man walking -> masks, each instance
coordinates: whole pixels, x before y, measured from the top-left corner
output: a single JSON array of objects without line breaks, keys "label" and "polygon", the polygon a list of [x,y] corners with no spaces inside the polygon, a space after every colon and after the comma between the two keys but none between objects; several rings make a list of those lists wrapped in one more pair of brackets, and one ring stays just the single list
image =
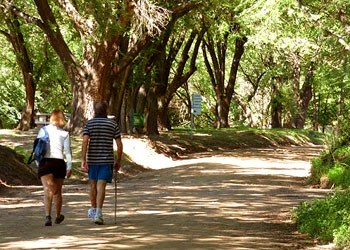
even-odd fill
[{"label": "man walking", "polygon": [[[101,225],[104,224],[102,213],[102,209],[105,197],[106,184],[111,183],[113,175],[113,165],[116,172],[120,169],[123,150],[123,145],[121,139],[120,130],[118,124],[114,121],[107,118],[107,104],[103,102],[96,102],[94,105],[95,117],[92,119],[86,122],[83,132],[82,155],[82,167],[85,172],[88,172],[88,177],[90,181],[90,193],[91,207],[88,212],[88,217],[92,219],[94,223]],[[117,147],[117,158],[115,162],[114,158],[113,141],[115,140]]]}]

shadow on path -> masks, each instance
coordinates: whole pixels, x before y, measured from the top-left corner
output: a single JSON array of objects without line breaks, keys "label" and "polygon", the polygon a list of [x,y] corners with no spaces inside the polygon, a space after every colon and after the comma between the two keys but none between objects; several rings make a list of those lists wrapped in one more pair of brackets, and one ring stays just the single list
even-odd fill
[{"label": "shadow on path", "polygon": [[[11,190],[12,194],[2,198],[0,204],[0,249],[38,249],[42,248],[77,249],[252,249],[305,249],[309,246],[313,246],[313,241],[297,232],[290,220],[290,210],[301,201],[324,197],[325,190],[310,189],[302,185],[310,167],[308,162],[300,158],[302,154],[311,155],[316,152],[288,148],[289,155],[275,153],[273,157],[250,153],[246,155],[225,154],[225,157],[212,157],[183,162],[178,162],[180,166],[147,172],[118,184],[117,226],[114,222],[114,185],[109,185],[104,211],[106,225],[98,226],[86,219],[86,212],[89,207],[88,189],[87,185],[67,185],[64,189],[64,212],[67,218],[62,225],[55,225],[49,228],[44,226],[42,196],[41,187],[20,188]],[[293,171],[298,172],[293,176]]]}]

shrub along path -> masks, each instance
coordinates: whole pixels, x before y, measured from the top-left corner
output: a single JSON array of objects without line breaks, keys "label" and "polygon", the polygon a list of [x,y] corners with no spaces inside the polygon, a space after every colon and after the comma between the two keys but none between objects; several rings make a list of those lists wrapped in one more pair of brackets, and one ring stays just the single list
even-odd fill
[{"label": "shrub along path", "polygon": [[[207,153],[205,158],[195,154],[192,159],[173,162],[169,165],[163,164],[159,170],[147,171],[139,174],[135,177],[122,179],[118,184],[117,224],[114,224],[114,184],[109,184],[104,211],[105,225],[99,227],[86,219],[86,212],[89,207],[88,188],[87,184],[64,185],[64,205],[63,212],[67,219],[60,225],[44,227],[44,212],[42,200],[43,192],[40,186],[10,188],[4,193],[0,193],[0,249],[37,249],[41,248],[68,249],[244,249],[309,249],[315,246],[313,241],[306,236],[298,233],[290,220],[290,210],[301,201],[323,197],[326,190],[313,189],[303,185],[310,168],[309,160],[318,155],[322,147],[314,146],[305,147],[281,147],[273,149],[236,150]],[[160,164],[154,160],[154,165]]]}]

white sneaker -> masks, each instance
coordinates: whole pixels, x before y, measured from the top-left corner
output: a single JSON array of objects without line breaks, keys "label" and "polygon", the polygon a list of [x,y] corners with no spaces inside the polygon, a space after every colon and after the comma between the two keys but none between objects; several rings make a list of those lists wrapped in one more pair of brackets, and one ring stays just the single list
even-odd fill
[{"label": "white sneaker", "polygon": [[96,215],[96,209],[95,208],[91,208],[89,209],[87,215],[89,219],[90,217],[93,222]]},{"label": "white sneaker", "polygon": [[102,216],[103,215],[97,215],[93,218],[95,219],[93,220],[95,224],[101,225],[105,224],[104,223]]}]

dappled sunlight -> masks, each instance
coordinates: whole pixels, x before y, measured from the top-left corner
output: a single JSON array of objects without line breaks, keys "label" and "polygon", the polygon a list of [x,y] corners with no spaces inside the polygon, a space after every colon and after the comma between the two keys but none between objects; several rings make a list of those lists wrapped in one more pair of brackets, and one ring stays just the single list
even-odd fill
[{"label": "dappled sunlight", "polygon": [[36,129],[32,129],[28,131],[24,131],[11,129],[0,129],[0,135],[6,135],[18,137],[30,137],[34,134],[38,132],[38,130]]},{"label": "dappled sunlight", "polygon": [[26,150],[30,150],[32,147],[35,136],[36,137],[38,130],[34,129],[28,131],[12,130],[4,129],[0,129],[0,143],[9,147],[13,149],[17,147],[25,148]]},{"label": "dappled sunlight", "polygon": [[41,204],[37,204],[37,202],[33,203],[21,203],[17,204],[3,205],[0,204],[0,209],[14,209],[23,208],[38,207],[43,205]]},{"label": "dappled sunlight", "polygon": [[[103,210],[105,225],[99,226],[92,223],[86,216],[90,203],[88,194],[90,185],[65,185],[63,197],[64,201],[63,213],[67,219],[60,225],[55,225],[51,228],[44,228],[44,211],[42,201],[42,190],[30,188],[24,192],[25,197],[6,198],[1,202],[0,211],[0,249],[22,248],[27,249],[36,249],[53,247],[72,249],[240,249],[296,249],[295,246],[311,243],[302,235],[294,233],[295,229],[290,223],[290,210],[302,201],[325,196],[326,190],[309,189],[301,185],[310,168],[309,162],[300,160],[301,153],[297,151],[283,151],[272,157],[262,154],[247,158],[243,155],[238,155],[233,151],[231,157],[227,154],[220,157],[205,157],[192,160],[169,161],[169,168],[145,172],[117,184],[117,223],[114,225],[114,184],[107,185],[105,204]],[[11,220],[6,226],[3,222],[4,216],[13,218],[21,216],[21,228]]]},{"label": "dappled sunlight", "polygon": [[[44,249],[53,248],[53,246],[56,246],[60,248],[64,248],[72,246],[75,243],[81,241],[79,238],[70,236],[61,236],[54,239],[40,239],[33,241],[20,241],[15,243],[11,245],[11,248],[28,249]],[[95,240],[97,239],[92,240],[84,239],[84,244],[89,245],[93,245],[97,244],[106,243],[106,241],[104,240]]]}]

